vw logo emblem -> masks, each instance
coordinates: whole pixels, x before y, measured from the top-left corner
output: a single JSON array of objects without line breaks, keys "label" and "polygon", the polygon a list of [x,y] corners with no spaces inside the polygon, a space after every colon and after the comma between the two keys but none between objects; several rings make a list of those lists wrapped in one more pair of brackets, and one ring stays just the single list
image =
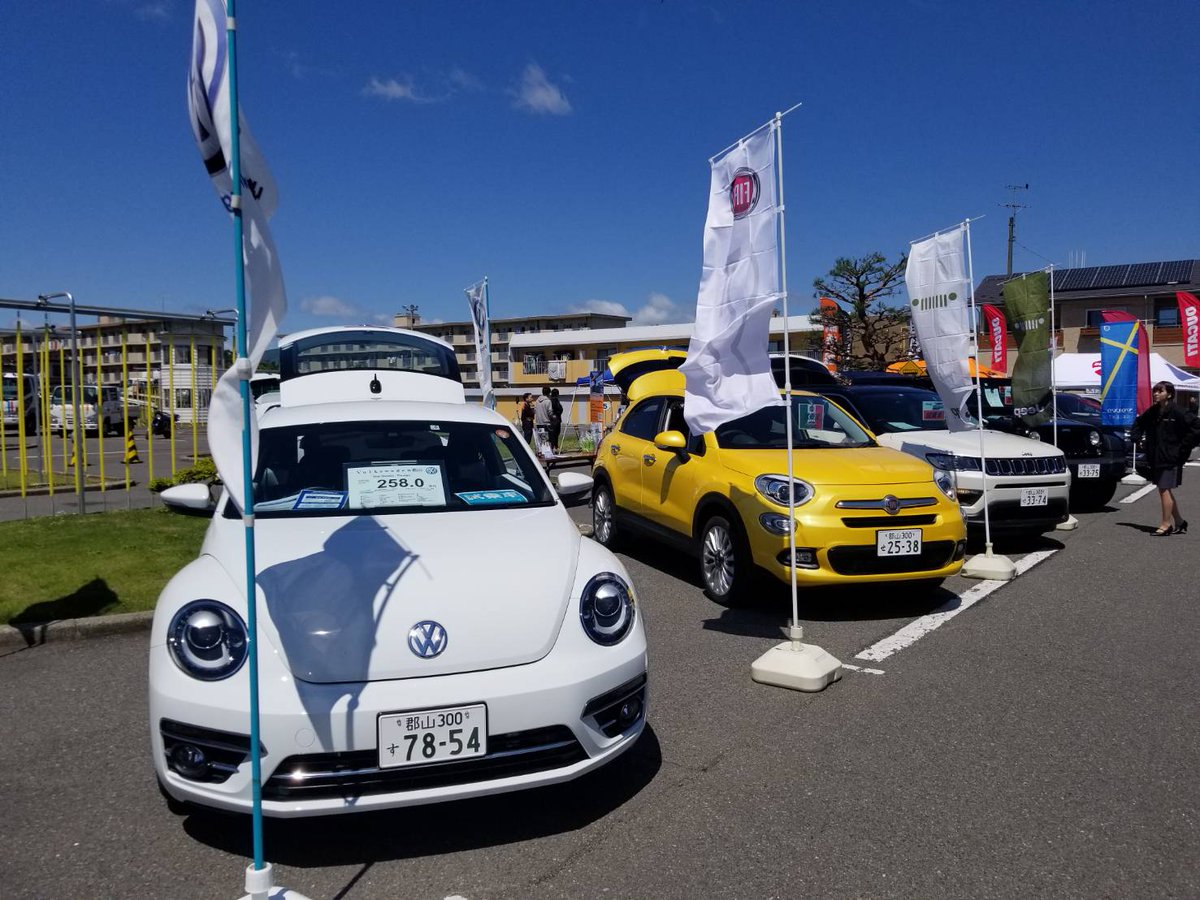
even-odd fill
[{"label": "vw logo emblem", "polygon": [[446,631],[439,623],[432,621],[423,621],[416,624],[408,631],[408,644],[411,651],[417,656],[424,659],[431,659],[441,654],[445,649],[448,643],[448,636]]},{"label": "vw logo emblem", "polygon": [[883,509],[890,515],[896,515],[900,509],[900,502],[898,498],[889,494],[883,498],[882,505]]}]

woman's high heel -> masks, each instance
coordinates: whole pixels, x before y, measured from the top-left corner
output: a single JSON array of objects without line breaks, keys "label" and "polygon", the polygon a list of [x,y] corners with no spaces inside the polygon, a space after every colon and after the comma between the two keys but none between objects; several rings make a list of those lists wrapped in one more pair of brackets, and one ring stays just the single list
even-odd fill
[{"label": "woman's high heel", "polygon": [[1174,534],[1185,534],[1188,529],[1188,524],[1187,520],[1183,520],[1174,530]]}]

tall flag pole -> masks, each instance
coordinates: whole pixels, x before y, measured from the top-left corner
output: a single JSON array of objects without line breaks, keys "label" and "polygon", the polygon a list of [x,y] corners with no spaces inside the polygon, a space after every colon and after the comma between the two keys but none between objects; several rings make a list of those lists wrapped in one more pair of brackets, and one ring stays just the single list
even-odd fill
[{"label": "tall flag pole", "polygon": [[[233,219],[238,342],[240,355],[216,385],[210,406],[208,430],[209,448],[229,498],[241,512],[245,528],[246,598],[249,668],[250,742],[252,800],[253,864],[246,872],[246,889],[251,898],[266,897],[272,890],[271,866],[263,862],[257,599],[252,480],[257,449],[257,423],[248,382],[277,330],[287,305],[277,254],[267,223],[278,203],[275,182],[241,114],[238,98],[235,0],[195,0],[193,48],[188,75],[188,106],[194,136],[215,190]],[[247,316],[247,286],[253,303]]]},{"label": "tall flag pole", "polygon": [[495,396],[492,381],[490,334],[490,301],[488,289],[488,280],[486,275],[482,280],[465,289],[474,329],[474,335],[478,365],[478,374],[484,407],[495,410]]}]

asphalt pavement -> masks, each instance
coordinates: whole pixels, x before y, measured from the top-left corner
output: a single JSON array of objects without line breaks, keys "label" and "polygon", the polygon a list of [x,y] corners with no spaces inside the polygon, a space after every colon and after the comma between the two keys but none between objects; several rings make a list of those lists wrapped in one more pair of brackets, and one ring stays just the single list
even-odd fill
[{"label": "asphalt pavement", "polygon": [[[690,559],[643,544],[624,556],[638,590],[652,652],[650,726],[640,743],[617,763],[567,786],[385,813],[266,823],[266,855],[277,867],[277,882],[316,898],[485,898],[1058,897],[1200,897],[1200,682],[1194,662],[1194,635],[1200,631],[1200,468],[1189,467],[1179,497],[1196,525],[1189,535],[1157,538],[1158,498],[1123,486],[1107,511],[1079,516],[1079,529],[996,550],[1037,565],[989,593],[965,578],[951,578],[936,596],[902,597],[888,587],[804,596],[805,637],[858,668],[818,695],[753,684],[749,664],[777,641],[790,612],[786,589],[771,590],[747,610],[726,610],[705,599]],[[0,656],[0,893],[6,898],[63,896],[188,897],[238,896],[251,848],[246,818],[173,813],[159,796],[149,761],[145,633],[47,644]],[[884,658],[858,658],[902,630],[921,635]]]}]

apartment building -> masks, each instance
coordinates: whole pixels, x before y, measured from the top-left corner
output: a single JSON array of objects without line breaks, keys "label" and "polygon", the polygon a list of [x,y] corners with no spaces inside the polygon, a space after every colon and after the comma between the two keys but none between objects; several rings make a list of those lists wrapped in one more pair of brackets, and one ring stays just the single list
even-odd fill
[{"label": "apartment building", "polygon": [[[136,320],[101,315],[96,323],[78,326],[77,345],[82,382],[126,389],[131,400],[143,401],[149,396],[156,408],[174,408],[183,423],[191,420],[193,407],[204,421],[214,383],[224,369],[224,325],[211,319],[181,320]],[[50,388],[70,382],[71,339],[68,329],[58,324],[31,325],[22,328],[20,338],[21,370],[40,375],[44,367]],[[12,330],[0,332],[0,370],[17,372],[17,333]]]}]

